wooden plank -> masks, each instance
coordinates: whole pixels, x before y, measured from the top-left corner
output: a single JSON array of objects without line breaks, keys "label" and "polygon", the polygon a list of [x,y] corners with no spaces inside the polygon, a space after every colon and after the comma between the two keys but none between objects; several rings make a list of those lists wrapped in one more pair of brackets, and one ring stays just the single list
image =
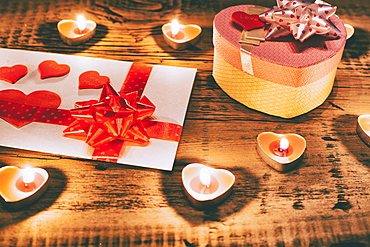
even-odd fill
[{"label": "wooden plank", "polygon": [[[20,211],[12,212],[0,204],[0,246],[252,246],[370,246],[369,213],[369,148],[360,140],[355,131],[357,117],[361,114],[369,113],[370,94],[369,65],[369,1],[330,1],[339,7],[338,14],[344,21],[356,27],[355,36],[348,41],[337,74],[333,92],[323,105],[304,115],[291,119],[282,119],[254,111],[229,98],[218,86],[212,77],[213,56],[212,33],[212,17],[223,8],[241,3],[238,1],[161,1],[131,0],[83,1],[65,0],[61,1],[12,0],[0,4],[0,47],[41,51],[196,68],[198,71],[173,172],[167,172],[46,154],[0,147],[0,165],[20,165],[28,163],[47,169],[52,179],[50,187],[43,197],[34,204]],[[181,184],[181,170],[187,163],[198,162],[232,171],[237,178],[232,196],[220,206],[207,210],[196,210],[187,200]],[[258,155],[256,149],[256,136],[263,131],[299,133],[305,137],[308,144],[303,163],[299,168],[288,173],[279,173],[267,166]],[[167,46],[162,38],[160,26],[175,16],[179,16],[182,21],[199,24],[203,27],[202,40],[198,45],[184,52],[173,50]],[[99,23],[97,35],[85,45],[71,47],[61,41],[55,27],[59,20],[72,17],[80,10]],[[257,0],[253,3],[272,7],[276,2]]]}]

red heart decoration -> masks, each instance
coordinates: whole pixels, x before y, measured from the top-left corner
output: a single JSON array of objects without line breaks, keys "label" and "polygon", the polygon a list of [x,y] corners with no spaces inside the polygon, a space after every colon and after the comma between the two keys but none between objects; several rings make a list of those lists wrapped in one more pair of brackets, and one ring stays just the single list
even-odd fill
[{"label": "red heart decoration", "polygon": [[13,84],[28,73],[28,69],[26,66],[22,65],[15,65],[11,67],[5,67],[7,66],[1,67],[0,68],[0,79]]},{"label": "red heart decoration", "polygon": [[102,76],[96,71],[86,71],[79,76],[79,89],[92,89],[101,88],[103,85],[111,83],[110,82],[110,78],[106,76]]},{"label": "red heart decoration", "polygon": [[232,20],[236,23],[242,27],[246,30],[249,30],[257,28],[264,27],[265,23],[261,22],[258,15],[250,15],[246,13],[241,11],[237,11],[232,14]]},{"label": "red heart decoration", "polygon": [[42,79],[52,77],[57,77],[65,75],[69,73],[70,71],[70,66],[66,64],[59,64],[55,61],[51,60],[46,60],[42,62],[41,62],[38,67],[40,74],[40,78]]},{"label": "red heart decoration", "polygon": [[[48,91],[41,90],[39,91],[35,91],[27,95],[21,91],[13,89],[9,89],[0,91],[0,100],[23,104],[51,108],[55,109],[59,107],[61,102],[61,98],[58,94]],[[21,120],[3,116],[2,118],[7,121],[14,126],[19,128],[33,121],[25,120]],[[13,111],[19,111],[16,109],[8,109],[4,106],[0,106],[1,110],[7,109],[8,112]]]}]

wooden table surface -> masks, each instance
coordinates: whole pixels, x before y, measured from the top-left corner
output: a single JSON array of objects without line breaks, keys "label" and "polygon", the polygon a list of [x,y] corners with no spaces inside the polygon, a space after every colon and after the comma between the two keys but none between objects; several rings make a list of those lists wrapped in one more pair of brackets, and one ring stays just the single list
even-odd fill
[{"label": "wooden table surface", "polygon": [[[225,7],[241,4],[255,4],[271,7],[276,4],[274,0],[212,0],[45,0],[0,0],[0,47],[5,48],[39,51],[195,68],[198,70],[173,171],[163,171],[20,150],[0,146],[0,166],[30,164],[47,169],[51,177],[50,187],[37,202],[19,211],[9,211],[0,203],[0,246],[237,246],[370,246],[370,148],[361,141],[355,130],[358,115],[370,113],[369,42],[370,2],[362,0],[343,1],[333,0],[329,3],[338,6],[337,14],[344,22],[356,27],[355,35],[347,42],[331,95],[320,107],[304,115],[291,119],[284,119],[264,114],[250,109],[229,98],[218,86],[212,76],[213,55],[212,24],[214,15]],[[186,200],[181,180],[182,167],[193,162],[198,162],[211,166],[230,170],[237,177],[233,193],[223,204],[207,210],[197,210]],[[280,173],[267,166],[256,152],[256,136],[263,131],[300,134],[307,140],[307,148],[303,161],[299,168],[287,173]],[[182,23],[195,23],[203,27],[202,39],[199,44],[185,51],[176,51],[167,46],[162,38],[161,26],[177,15]],[[61,42],[55,24],[62,19],[73,18],[75,13],[81,11],[98,23],[97,34],[84,45],[69,46]]]}]

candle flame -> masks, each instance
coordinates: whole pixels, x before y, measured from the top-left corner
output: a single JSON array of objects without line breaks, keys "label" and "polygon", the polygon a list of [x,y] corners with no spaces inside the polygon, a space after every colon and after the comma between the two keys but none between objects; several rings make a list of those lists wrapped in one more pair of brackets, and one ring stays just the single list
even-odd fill
[{"label": "candle flame", "polygon": [[84,16],[85,15],[77,15],[77,25],[79,30],[81,31],[85,30],[86,26],[86,20]]},{"label": "candle flame", "polygon": [[32,183],[34,181],[35,177],[35,175],[33,171],[32,172],[32,168],[28,167],[23,170],[23,182],[26,184]]},{"label": "candle flame", "polygon": [[174,36],[178,34],[180,30],[180,26],[179,23],[177,19],[174,19],[171,23],[171,30],[172,36]]},{"label": "candle flame", "polygon": [[211,178],[210,172],[205,168],[202,168],[200,171],[200,180],[202,184],[208,187],[210,186]]},{"label": "candle flame", "polygon": [[281,150],[285,150],[288,149],[289,145],[289,142],[287,138],[282,138],[280,141],[280,148]]}]

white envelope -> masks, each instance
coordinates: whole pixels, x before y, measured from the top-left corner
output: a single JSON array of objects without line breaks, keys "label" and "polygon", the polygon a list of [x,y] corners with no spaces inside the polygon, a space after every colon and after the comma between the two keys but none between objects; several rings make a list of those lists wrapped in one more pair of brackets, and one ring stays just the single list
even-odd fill
[{"label": "white envelope", "polygon": [[[99,100],[101,89],[78,89],[78,76],[85,71],[94,70],[111,79],[111,84],[118,92],[133,62],[128,62],[71,55],[67,55],[20,50],[0,49],[0,67],[6,66],[10,67],[17,64],[28,66],[28,74],[13,84],[0,80],[0,90],[9,89],[17,89],[27,94],[39,90],[48,90],[56,93],[63,99],[59,109],[73,109],[75,102],[93,99]],[[197,69],[155,65],[154,66],[143,94],[157,107],[154,116],[155,120],[183,125]],[[20,128],[17,128],[0,118],[0,145],[10,147],[82,158],[91,159],[93,149],[83,141],[68,138],[63,136],[64,126],[32,122]],[[149,145],[142,147],[125,146],[118,159],[117,163],[167,170],[172,170],[173,165],[178,146],[178,142],[160,140],[151,138]],[[44,60],[53,60],[60,64],[68,64],[71,69],[70,73],[64,76],[51,78],[41,79],[37,66]]]}]

